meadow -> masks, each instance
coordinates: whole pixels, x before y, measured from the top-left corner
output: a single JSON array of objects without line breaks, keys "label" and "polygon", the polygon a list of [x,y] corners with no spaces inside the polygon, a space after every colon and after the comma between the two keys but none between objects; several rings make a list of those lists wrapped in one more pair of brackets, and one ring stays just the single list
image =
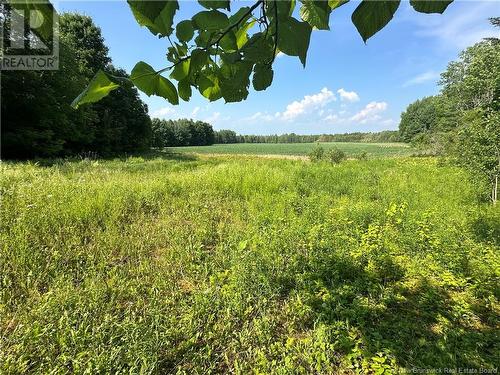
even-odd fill
[{"label": "meadow", "polygon": [[[167,151],[175,153],[223,154],[271,155],[291,155],[306,156],[316,147],[316,143],[239,143],[235,144],[218,144],[205,146],[168,147]],[[407,145],[403,143],[371,143],[339,142],[323,142],[319,144],[326,150],[337,148],[345,152],[348,157],[355,157],[366,151],[367,157],[408,156],[415,151]]]},{"label": "meadow", "polygon": [[[486,204],[464,171],[432,158],[387,158],[345,161],[338,165],[240,156],[213,157],[160,154],[109,160],[60,160],[1,164],[0,267],[0,373],[79,373],[204,374],[208,373],[303,374],[395,373],[411,368],[493,368],[497,366],[500,351],[498,331],[499,293],[500,206]],[[265,153],[279,153],[273,144]],[[222,147],[261,147],[249,144]]]}]

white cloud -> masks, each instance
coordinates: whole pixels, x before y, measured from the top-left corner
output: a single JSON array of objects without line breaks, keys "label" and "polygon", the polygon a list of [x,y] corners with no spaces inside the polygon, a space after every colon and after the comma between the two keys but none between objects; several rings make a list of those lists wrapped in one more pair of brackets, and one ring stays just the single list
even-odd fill
[{"label": "white cloud", "polygon": [[175,113],[176,112],[174,108],[170,107],[163,107],[152,112],[151,116],[154,117],[163,117],[163,118]]},{"label": "white cloud", "polygon": [[336,100],[334,93],[327,88],[325,86],[319,93],[312,95],[306,95],[303,99],[299,101],[295,101],[287,105],[286,110],[279,116],[285,120],[292,120],[299,116],[312,110],[323,106],[332,101]]},{"label": "white cloud", "polygon": [[197,115],[200,110],[200,107],[196,106],[198,107],[196,107],[192,110],[191,115],[194,118],[196,118]]},{"label": "white cloud", "polygon": [[428,71],[420,74],[405,82],[402,86],[405,87],[417,85],[422,84],[428,82],[434,81],[434,82],[439,78],[440,74],[436,72],[432,71]]},{"label": "white cloud", "polygon": [[277,118],[278,115],[272,115],[267,113],[257,112],[256,113],[248,117],[243,118],[244,121],[248,121],[252,122],[259,121],[264,121],[268,122],[273,120]]},{"label": "white cloud", "polygon": [[498,32],[489,24],[487,19],[493,14],[498,11],[498,1],[477,1],[465,2],[460,2],[460,7],[456,4],[452,3],[443,15],[423,15],[419,17],[412,16],[412,21],[417,24],[416,35],[421,36],[435,38],[441,41],[444,46],[452,47],[462,49],[475,43],[486,37],[498,36]]},{"label": "white cloud", "polygon": [[339,116],[336,114],[330,114],[323,118],[323,121],[333,124],[339,122],[341,120]]},{"label": "white cloud", "polygon": [[342,88],[340,88],[337,92],[340,96],[341,100],[344,101],[354,102],[359,101],[360,98],[359,97],[357,93],[353,91],[347,91]]},{"label": "white cloud", "polygon": [[213,123],[219,120],[221,114],[219,113],[221,112],[213,112],[212,115],[204,119],[205,122],[209,123]]},{"label": "white cloud", "polygon": [[360,111],[350,118],[351,121],[358,122],[363,124],[369,121],[376,121],[380,119],[379,113],[385,111],[387,108],[387,102],[376,102],[374,101],[369,103]]}]

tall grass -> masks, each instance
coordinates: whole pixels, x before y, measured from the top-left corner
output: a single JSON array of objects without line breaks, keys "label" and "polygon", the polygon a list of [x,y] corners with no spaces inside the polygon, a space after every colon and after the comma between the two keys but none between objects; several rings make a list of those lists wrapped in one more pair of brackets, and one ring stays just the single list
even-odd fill
[{"label": "tall grass", "polygon": [[30,163],[4,163],[1,168],[0,289],[0,373],[278,373],[336,373],[390,371],[414,367],[494,367],[498,358],[498,305],[500,211],[477,201],[477,192],[460,169],[437,165],[434,159],[387,159],[345,162],[339,165],[245,158],[169,159],[136,157],[124,160],[64,162],[42,165]]}]

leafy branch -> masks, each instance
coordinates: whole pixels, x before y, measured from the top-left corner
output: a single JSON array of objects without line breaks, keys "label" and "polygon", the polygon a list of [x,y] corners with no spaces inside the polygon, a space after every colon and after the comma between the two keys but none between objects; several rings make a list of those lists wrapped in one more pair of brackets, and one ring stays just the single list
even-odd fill
[{"label": "leafy branch", "polygon": [[[222,39],[233,29],[238,28],[239,24],[256,10],[259,6],[264,4],[264,0],[258,0],[253,6],[249,8],[249,10],[244,13],[236,22],[224,30],[216,40],[205,47],[202,50],[209,52],[210,48],[215,47],[213,46],[218,46]],[[166,71],[170,70],[174,68],[178,65],[192,58],[191,54],[179,59],[173,64],[167,67],[161,69],[157,71],[150,73],[146,73],[141,76],[136,77],[141,78],[148,75],[160,74]]]},{"label": "leafy branch", "polygon": [[[129,81],[148,95],[158,95],[165,98],[172,104],[178,104],[179,97],[189,101],[193,87],[211,101],[223,98],[228,102],[240,101],[247,98],[251,75],[254,90],[265,90],[273,81],[272,66],[279,51],[289,56],[297,56],[305,67],[312,29],[328,30],[330,14],[349,0],[300,0],[300,20],[294,17],[296,1],[258,0],[250,7],[240,8],[231,18],[216,9],[223,8],[230,11],[230,0],[207,1],[199,0],[200,5],[207,9],[197,13],[190,19],[180,21],[175,27],[177,38],[181,44],[173,43],[170,37],[173,31],[173,19],[179,7],[178,0],[158,0],[154,1],[128,0],[129,5],[138,23],[147,28],[155,35],[168,38],[170,45],[167,58],[173,64],[158,70],[141,61],[133,69]],[[398,9],[401,0],[361,0],[352,15],[351,20],[365,42],[388,24]],[[74,106],[99,100],[118,86],[116,78],[99,71],[86,89],[74,102]],[[442,13],[453,0],[410,0],[410,4],[418,13]],[[177,88],[161,74],[169,70],[173,70],[169,77],[177,81]],[[246,34],[257,21],[260,30],[252,35]],[[243,25],[258,7],[262,7],[259,15]],[[196,32],[195,48],[188,47],[187,43],[194,37]],[[218,63],[219,53],[223,63]],[[267,37],[271,30],[272,38]],[[182,64],[189,60],[191,64]],[[36,0],[25,0],[29,3]]]}]

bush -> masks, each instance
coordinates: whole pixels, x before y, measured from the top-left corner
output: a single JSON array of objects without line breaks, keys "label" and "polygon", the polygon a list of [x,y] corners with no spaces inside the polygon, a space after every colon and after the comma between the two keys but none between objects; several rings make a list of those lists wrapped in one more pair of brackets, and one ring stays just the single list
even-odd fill
[{"label": "bush", "polygon": [[325,156],[326,160],[327,160],[335,164],[339,164],[340,163],[347,158],[345,152],[337,148],[333,148],[329,150],[328,151]]},{"label": "bush", "polygon": [[310,161],[316,162],[322,160],[325,154],[325,151],[323,147],[318,144],[317,144],[309,154],[308,156]]},{"label": "bush", "polygon": [[368,160],[368,153],[366,151],[362,151],[360,154],[356,155],[356,158],[359,160]]}]

